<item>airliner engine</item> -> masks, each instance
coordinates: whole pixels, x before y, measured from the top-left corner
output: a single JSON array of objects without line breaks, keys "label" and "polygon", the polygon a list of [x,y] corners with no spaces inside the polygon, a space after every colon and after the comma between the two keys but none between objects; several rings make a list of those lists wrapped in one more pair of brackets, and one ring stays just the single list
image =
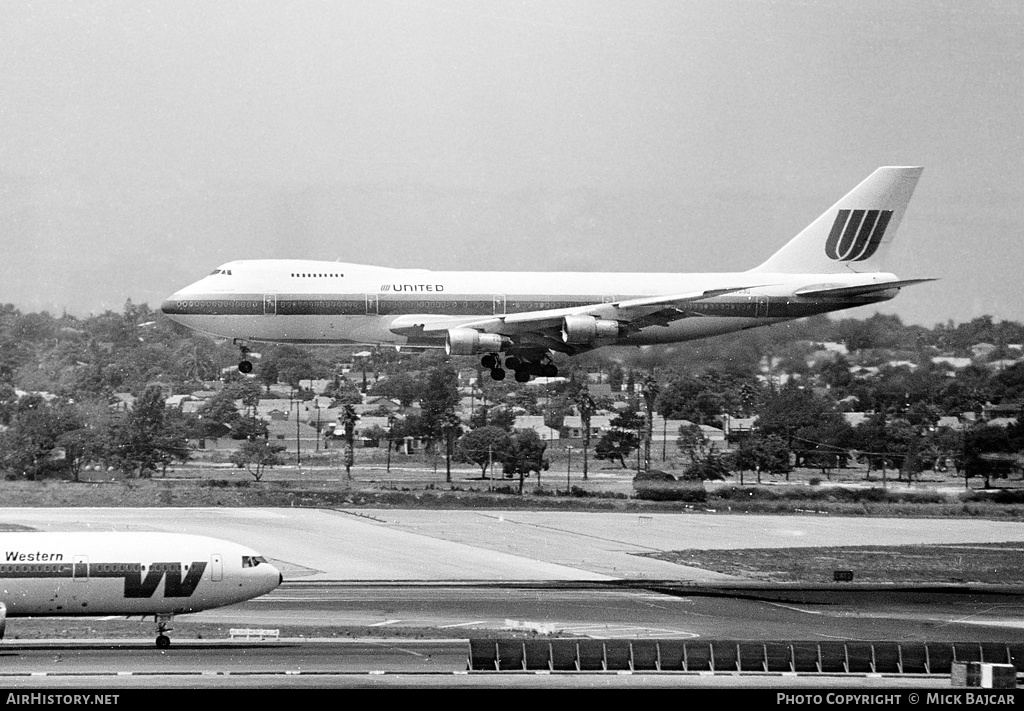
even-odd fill
[{"label": "airliner engine", "polygon": [[498,334],[482,333],[470,328],[457,328],[447,330],[445,347],[447,355],[472,355],[482,353],[495,353],[512,344],[509,339]]},{"label": "airliner engine", "polygon": [[571,315],[563,318],[561,331],[563,341],[569,345],[589,344],[600,339],[614,339],[620,335],[620,327],[618,322],[614,320],[602,319],[586,315]]}]

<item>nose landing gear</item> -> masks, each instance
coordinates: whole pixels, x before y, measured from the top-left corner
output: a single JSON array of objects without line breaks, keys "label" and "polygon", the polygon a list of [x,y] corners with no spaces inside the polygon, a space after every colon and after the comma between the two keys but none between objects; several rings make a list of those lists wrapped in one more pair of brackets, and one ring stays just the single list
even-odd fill
[{"label": "nose landing gear", "polygon": [[155,642],[158,649],[166,649],[170,647],[170,638],[164,633],[173,629],[169,626],[173,617],[171,614],[156,614],[155,619],[157,625],[158,635]]},{"label": "nose landing gear", "polygon": [[242,359],[237,366],[239,371],[244,374],[252,373],[253,365],[248,356],[250,349],[247,342],[237,339],[234,341],[240,350]]}]

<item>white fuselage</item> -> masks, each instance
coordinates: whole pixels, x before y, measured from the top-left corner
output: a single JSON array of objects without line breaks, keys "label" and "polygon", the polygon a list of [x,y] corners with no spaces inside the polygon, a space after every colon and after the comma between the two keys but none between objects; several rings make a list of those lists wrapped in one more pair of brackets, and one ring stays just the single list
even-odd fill
[{"label": "white fuselage", "polygon": [[463,319],[577,307],[632,298],[723,289],[740,290],[688,305],[688,316],[664,325],[651,325],[631,331],[604,345],[638,345],[684,341],[886,300],[896,292],[881,292],[855,298],[803,298],[793,292],[811,286],[854,286],[895,280],[895,275],[885,273],[781,274],[755,272],[682,274],[662,273],[499,272],[461,272],[387,268],[307,260],[246,260],[227,263],[208,276],[173,294],[161,308],[173,320],[202,332],[245,341],[386,345],[444,346],[443,334],[409,335],[409,323],[448,323]]},{"label": "white fuselage", "polygon": [[89,532],[81,533],[21,532],[0,534],[0,598],[8,616],[147,615],[188,613],[237,603],[271,591],[281,583],[281,573],[252,550],[240,545],[212,538],[182,534]]}]

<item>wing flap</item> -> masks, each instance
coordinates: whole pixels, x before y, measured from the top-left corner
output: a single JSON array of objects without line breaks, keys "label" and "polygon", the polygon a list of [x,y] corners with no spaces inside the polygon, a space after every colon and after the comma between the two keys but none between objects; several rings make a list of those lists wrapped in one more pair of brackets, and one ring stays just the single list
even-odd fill
[{"label": "wing flap", "polygon": [[852,286],[840,285],[829,285],[825,284],[806,287],[796,290],[794,294],[800,297],[847,297],[864,295],[901,288],[927,282],[936,281],[933,277],[920,279],[900,280]]}]

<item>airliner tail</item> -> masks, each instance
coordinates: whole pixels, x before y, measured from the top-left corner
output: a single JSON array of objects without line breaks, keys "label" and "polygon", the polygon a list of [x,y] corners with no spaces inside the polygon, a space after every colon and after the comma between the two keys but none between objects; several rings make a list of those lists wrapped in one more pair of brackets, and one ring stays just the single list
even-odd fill
[{"label": "airliner tail", "polygon": [[882,271],[883,260],[893,239],[922,171],[923,167],[880,167],[855,188],[819,217],[765,262],[751,271],[774,273],[838,273]]}]

